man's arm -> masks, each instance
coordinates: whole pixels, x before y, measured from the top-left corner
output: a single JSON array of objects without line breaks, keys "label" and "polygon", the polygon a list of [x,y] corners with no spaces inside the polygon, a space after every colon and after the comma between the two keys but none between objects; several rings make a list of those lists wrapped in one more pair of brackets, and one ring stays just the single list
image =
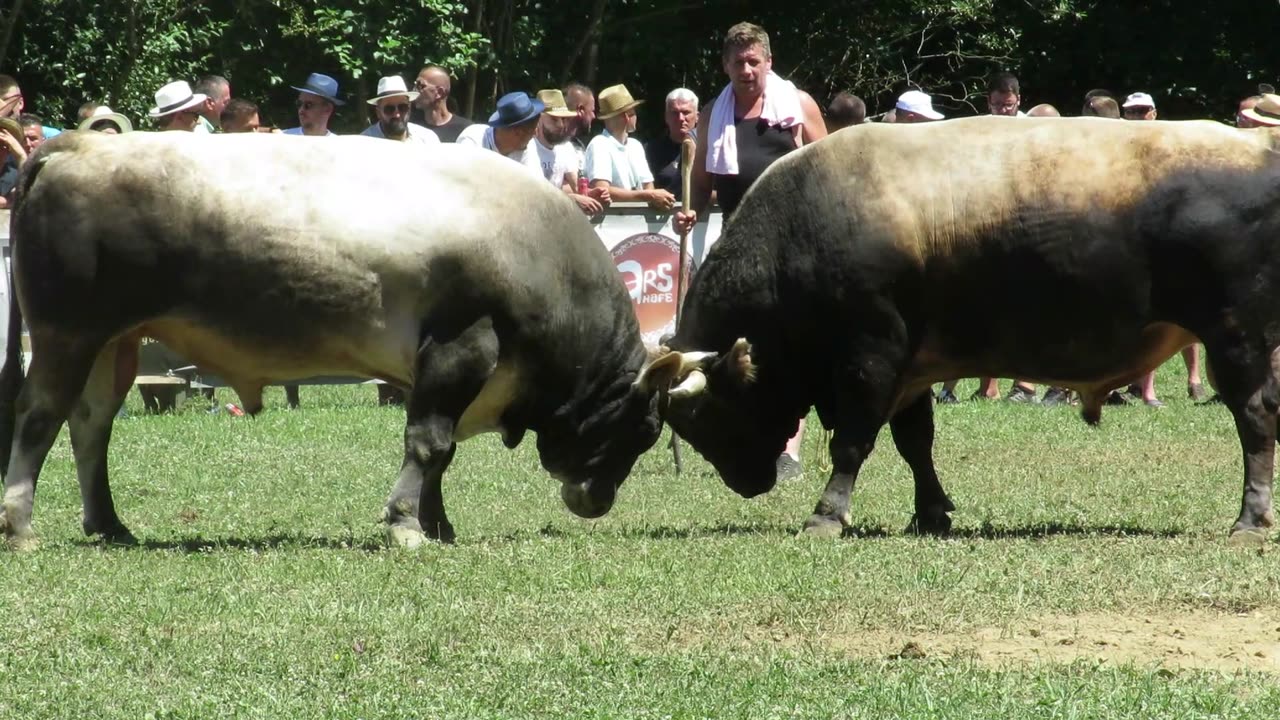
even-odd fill
[{"label": "man's arm", "polygon": [[632,190],[614,186],[608,180],[597,179],[592,182],[592,188],[607,188],[612,202],[627,201],[645,202],[656,209],[669,210],[674,204],[674,197],[669,191],[654,189],[653,182],[645,183],[642,189]]},{"label": "man's arm", "polygon": [[577,192],[577,181],[578,175],[576,171],[566,171],[564,178],[564,182],[560,189],[567,194],[578,206],[583,213],[589,215],[594,215],[602,212],[603,208],[601,202],[587,195],[579,195]]},{"label": "man's arm", "polygon": [[811,96],[806,91],[798,90],[801,108],[804,119],[802,134],[803,144],[810,144],[827,136],[827,129],[820,109]]}]

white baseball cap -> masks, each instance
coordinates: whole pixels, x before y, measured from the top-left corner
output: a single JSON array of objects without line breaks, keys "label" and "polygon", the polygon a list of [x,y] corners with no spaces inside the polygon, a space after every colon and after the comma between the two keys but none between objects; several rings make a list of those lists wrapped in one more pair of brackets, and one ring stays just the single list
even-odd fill
[{"label": "white baseball cap", "polygon": [[898,99],[895,107],[899,110],[916,113],[929,119],[938,120],[945,117],[942,113],[935,110],[932,105],[931,97],[927,94],[918,90],[911,90],[902,94]]},{"label": "white baseball cap", "polygon": [[1127,96],[1121,107],[1127,108],[1132,107],[1149,107],[1154,108],[1155,104],[1153,99],[1148,93],[1142,92],[1135,92]]}]

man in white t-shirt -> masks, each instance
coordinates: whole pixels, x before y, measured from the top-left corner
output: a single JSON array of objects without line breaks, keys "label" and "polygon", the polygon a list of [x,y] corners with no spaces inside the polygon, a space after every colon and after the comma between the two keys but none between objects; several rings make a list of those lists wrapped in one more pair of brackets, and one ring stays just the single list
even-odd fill
[{"label": "man in white t-shirt", "polygon": [[395,141],[427,145],[440,145],[440,138],[428,128],[409,121],[410,111],[414,100],[418,98],[419,92],[409,90],[403,78],[397,75],[384,77],[379,80],[376,95],[366,102],[376,107],[377,121],[360,134],[367,137],[383,138]]},{"label": "man in white t-shirt", "polygon": [[675,203],[675,196],[668,191],[656,189],[642,144],[629,134],[636,129],[636,114],[634,109],[644,101],[634,100],[623,84],[602,89],[598,97],[600,111],[598,117],[605,123],[605,130],[590,141],[585,155],[583,171],[593,187],[608,187],[613,201],[643,201],[656,210],[670,211]]},{"label": "man in white t-shirt", "polygon": [[296,103],[300,126],[283,130],[285,135],[334,136],[328,127],[329,122],[337,107],[346,103],[338,97],[338,83],[333,77],[318,73],[312,73],[301,87],[290,86],[299,93]]},{"label": "man in white t-shirt", "polygon": [[487,124],[473,124],[462,131],[455,142],[460,145],[470,145],[493,151],[523,164],[530,142],[534,138],[540,117],[545,107],[543,101],[516,90],[499,98],[496,111],[490,116]]},{"label": "man in white t-shirt", "polygon": [[610,199],[608,188],[592,188],[585,194],[578,193],[578,156],[570,140],[572,132],[571,120],[577,117],[577,113],[566,106],[561,90],[547,89],[538,92],[537,96],[545,106],[536,127],[535,136],[529,143],[524,153],[523,163],[540,172],[543,177],[569,195],[584,213],[593,215],[601,212]]}]

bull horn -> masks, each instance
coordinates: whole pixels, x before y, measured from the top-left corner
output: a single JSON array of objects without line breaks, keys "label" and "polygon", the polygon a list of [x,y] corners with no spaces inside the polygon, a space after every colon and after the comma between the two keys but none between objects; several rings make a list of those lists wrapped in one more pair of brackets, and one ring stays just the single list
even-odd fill
[{"label": "bull horn", "polygon": [[707,379],[702,370],[693,370],[681,383],[670,391],[669,396],[674,399],[681,399],[695,396],[703,392],[707,386]]},{"label": "bull horn", "polygon": [[648,392],[667,387],[670,383],[684,380],[690,374],[718,355],[713,352],[676,352],[672,351],[649,362],[641,369],[633,385]]}]

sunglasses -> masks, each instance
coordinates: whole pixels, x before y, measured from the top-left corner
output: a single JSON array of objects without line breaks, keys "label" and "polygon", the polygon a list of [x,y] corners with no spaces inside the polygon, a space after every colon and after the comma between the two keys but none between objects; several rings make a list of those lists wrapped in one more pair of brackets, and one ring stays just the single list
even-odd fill
[{"label": "sunglasses", "polygon": [[392,114],[408,114],[411,105],[405,104],[399,104],[397,105],[385,105],[379,106],[379,110],[384,113],[389,115]]}]

